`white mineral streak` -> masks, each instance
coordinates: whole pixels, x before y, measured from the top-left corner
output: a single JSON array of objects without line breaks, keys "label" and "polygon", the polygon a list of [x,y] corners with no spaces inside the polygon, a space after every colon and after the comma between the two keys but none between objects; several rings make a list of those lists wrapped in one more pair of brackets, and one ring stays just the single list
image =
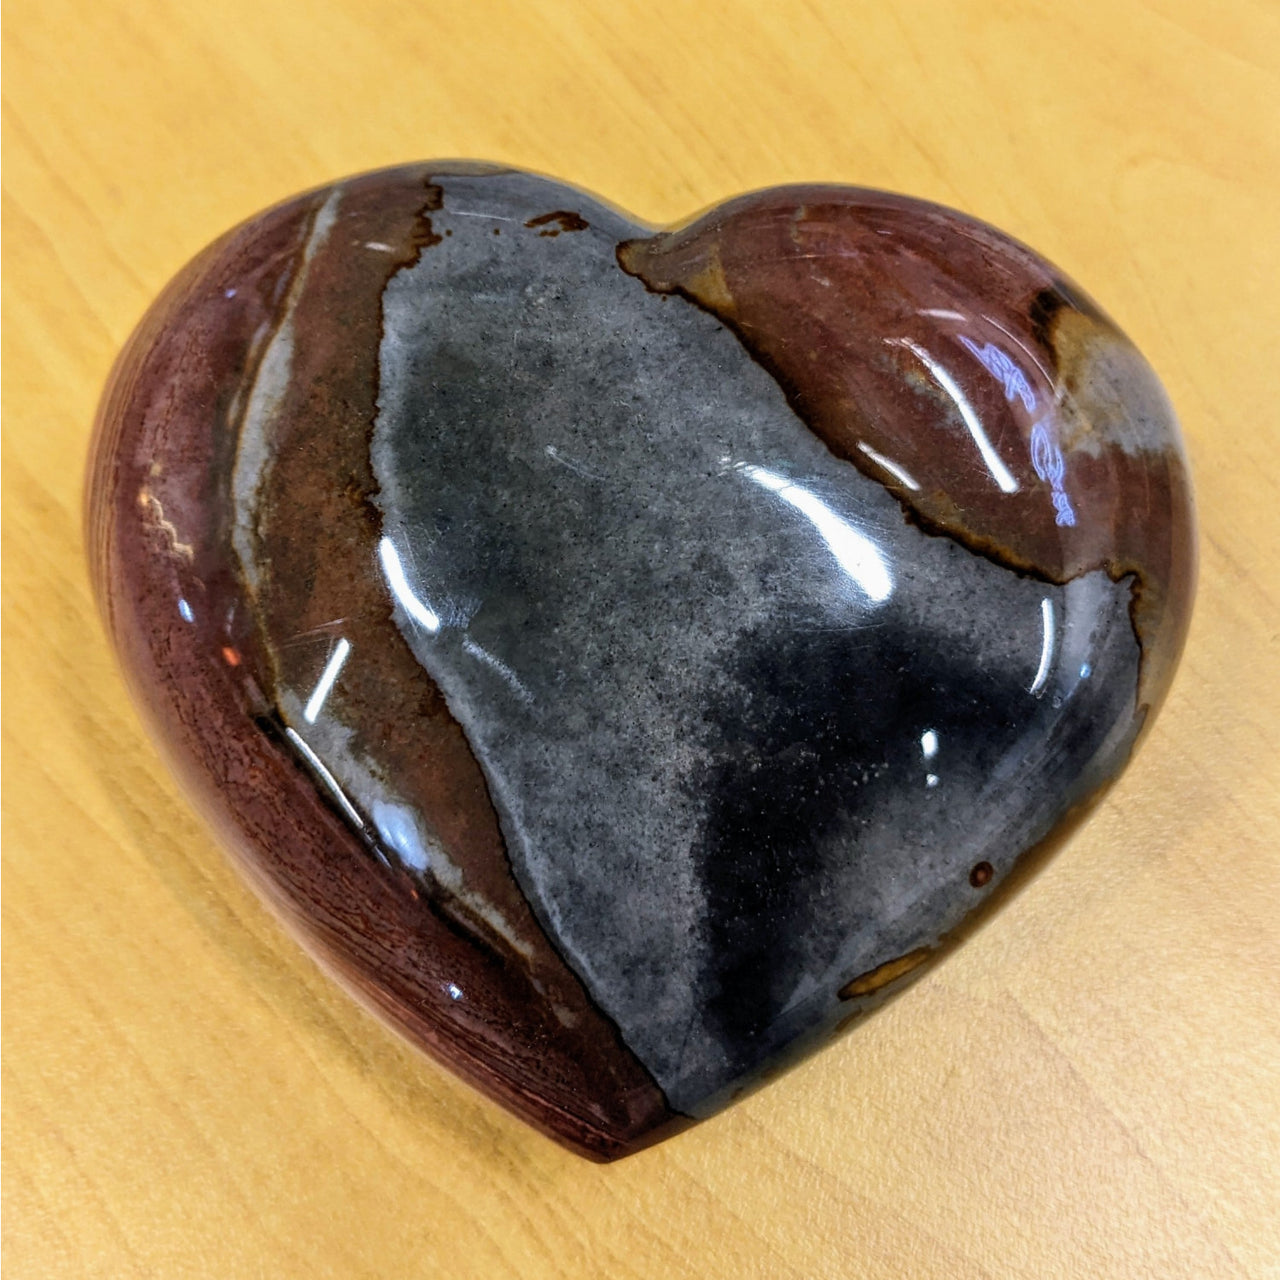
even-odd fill
[{"label": "white mineral streak", "polygon": [[336,223],[343,188],[335,187],[317,212],[274,333],[268,339],[249,392],[241,425],[232,477],[233,514],[232,544],[247,584],[255,594],[261,586],[261,576],[257,559],[259,536],[259,497],[272,462],[271,425],[289,387],[294,340],[294,311],[306,285],[310,265]]}]

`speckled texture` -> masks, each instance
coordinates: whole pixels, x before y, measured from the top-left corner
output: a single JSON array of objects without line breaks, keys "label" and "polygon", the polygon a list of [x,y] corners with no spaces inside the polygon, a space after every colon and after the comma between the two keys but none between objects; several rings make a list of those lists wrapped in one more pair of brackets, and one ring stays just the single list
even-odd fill
[{"label": "speckled texture", "polygon": [[[697,1112],[806,1028],[848,1015],[837,991],[852,976],[936,939],[964,914],[969,869],[992,848],[1021,849],[1042,837],[1063,805],[1113,769],[1130,742],[1138,649],[1127,614],[1128,586],[1094,573],[1053,591],[906,524],[892,496],[824,446],[791,411],[777,385],[724,326],[683,301],[659,298],[616,269],[615,244],[628,228],[596,205],[581,209],[591,229],[545,241],[523,228],[523,213],[562,198],[542,180],[442,179],[443,209],[432,225],[454,234],[388,285],[373,459],[384,523],[416,595],[442,622],[434,632],[400,612],[405,638],[440,685],[484,769],[517,873],[546,928],[677,1108]],[[1078,653],[1059,652],[1050,683],[1031,691],[1044,645],[1043,601]],[[867,564],[843,564],[831,539],[852,542]],[[927,760],[920,739],[932,731],[939,745]]]},{"label": "speckled texture", "polygon": [[[471,166],[424,166],[365,176],[284,205],[215,246],[160,303],[126,355],[104,409],[92,500],[99,590],[134,683],[180,766],[240,847],[252,872],[327,960],[406,1031],[523,1115],[590,1155],[617,1156],[705,1114],[900,988],[978,915],[1024,859],[1117,773],[1167,686],[1187,623],[1193,568],[1190,504],[1175,424],[1155,378],[1121,334],[1057,272],[995,231],[933,206],[842,187],[745,196],[676,233],[651,235],[601,203],[547,179]],[[259,762],[227,773],[229,753]],[[198,374],[178,359],[205,350]]]}]

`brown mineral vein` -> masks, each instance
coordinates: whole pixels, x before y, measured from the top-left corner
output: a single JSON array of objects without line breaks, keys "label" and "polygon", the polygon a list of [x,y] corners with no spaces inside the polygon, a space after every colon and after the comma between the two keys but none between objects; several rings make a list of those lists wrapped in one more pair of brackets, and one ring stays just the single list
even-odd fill
[{"label": "brown mineral vein", "polygon": [[[376,411],[382,292],[388,279],[438,239],[428,218],[440,197],[421,168],[343,183],[323,238],[314,234],[324,195],[298,198],[225,236],[187,269],[149,314],[118,364],[103,411],[89,506],[99,593],[135,690],[184,778],[241,856],[252,878],[341,976],[415,1040],[529,1120],[587,1154],[610,1159],[655,1139],[682,1121],[547,940],[513,879],[483,776],[445,702],[398,632],[374,560],[380,530],[367,442]],[[308,633],[330,634],[337,618],[354,655],[332,693],[331,708],[348,732],[351,752],[368,757],[422,815],[462,881],[449,887],[369,856],[369,842],[335,804],[280,722],[286,691],[306,685],[311,648],[291,642]],[[260,402],[259,468],[243,491],[255,495],[247,528],[259,579],[253,599],[234,567],[231,479],[236,468],[237,432],[264,360],[286,321],[292,333],[268,404]],[[180,541],[194,550],[191,559],[157,553]],[[164,511],[168,534],[149,515],[153,502]]]}]

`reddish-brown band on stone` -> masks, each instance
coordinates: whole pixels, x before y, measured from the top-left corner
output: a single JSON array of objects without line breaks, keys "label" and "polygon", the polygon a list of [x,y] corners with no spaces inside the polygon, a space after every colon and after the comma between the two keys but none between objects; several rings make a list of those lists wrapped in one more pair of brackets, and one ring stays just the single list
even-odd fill
[{"label": "reddish-brown band on stone", "polygon": [[[99,419],[86,516],[98,599],[138,699],[195,798],[239,852],[251,877],[338,976],[419,1044],[526,1120],[586,1156],[610,1160],[658,1140],[684,1124],[540,930],[512,876],[482,774],[438,690],[405,646],[373,576],[351,572],[364,556],[372,563],[379,534],[366,452],[376,404],[382,292],[388,278],[432,242],[429,213],[437,198],[425,169],[344,184],[333,231],[299,276],[304,248],[327,191],[293,200],[226,235],[185,269],[150,310],[116,365]],[[290,656],[267,638],[296,636],[336,620],[361,656],[333,704],[359,741],[371,742],[462,875],[469,899],[490,902],[506,922],[505,937],[458,898],[384,864],[319,787],[315,774],[285,737],[276,696]],[[261,496],[260,534],[269,576],[254,600],[233,570],[231,484],[241,419],[259,360],[288,303],[295,337],[286,401],[273,416],[273,459]],[[353,244],[382,255],[382,270],[371,270]]]},{"label": "reddish-brown band on stone", "polygon": [[[1007,567],[1059,584],[1102,568],[1115,580],[1135,575],[1134,625],[1143,654],[1139,710],[1158,705],[1172,677],[1189,622],[1195,562],[1191,493],[1171,414],[1141,356],[1094,304],[1031,251],[987,225],[946,209],[882,192],[825,186],[777,188],[731,200],[681,228],[620,245],[619,264],[654,291],[685,296],[722,320],[781,385],[797,413],[831,450],[892,491],[913,521]],[[953,399],[922,364],[922,356],[968,372],[962,391],[1007,468],[1003,489],[980,463]],[[1047,419],[1064,464],[1061,486],[1074,521],[1060,523],[1045,454],[1038,459],[1032,431]],[[1019,367],[1004,384],[979,363],[988,343],[1013,353]],[[1132,415],[1134,402],[1150,407],[1163,447],[1152,448]]]}]

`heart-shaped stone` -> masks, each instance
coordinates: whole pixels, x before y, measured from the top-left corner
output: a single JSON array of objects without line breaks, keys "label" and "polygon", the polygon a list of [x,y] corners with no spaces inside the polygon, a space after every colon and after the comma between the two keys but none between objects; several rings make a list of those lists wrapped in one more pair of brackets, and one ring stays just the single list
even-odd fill
[{"label": "heart-shaped stone", "polygon": [[258,883],[335,973],[401,1030],[520,1115],[580,1152],[607,1159],[629,1152],[712,1110],[896,992],[983,910],[1018,867],[1118,772],[1168,685],[1189,617],[1195,554],[1188,482],[1173,415],[1148,365],[1097,307],[1042,259],[986,225],[926,203],[854,188],[803,186],[748,195],[659,234],[576,190],[521,172],[443,163],[371,173],[289,201],[230,232],[187,267],[152,308],[117,365],[100,417],[89,501],[98,596],[138,699],[181,774]]}]

